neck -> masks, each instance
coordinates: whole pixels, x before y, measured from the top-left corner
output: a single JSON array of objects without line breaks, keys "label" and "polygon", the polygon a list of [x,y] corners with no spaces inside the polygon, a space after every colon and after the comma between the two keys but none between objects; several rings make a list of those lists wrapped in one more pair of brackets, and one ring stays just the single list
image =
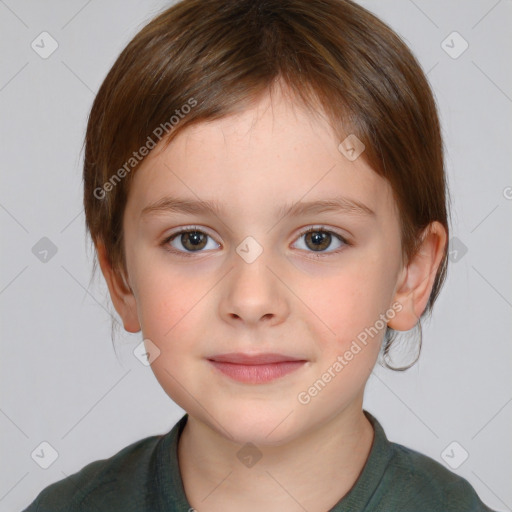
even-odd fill
[{"label": "neck", "polygon": [[363,469],[371,448],[374,434],[373,428],[363,412],[359,401],[300,436],[284,444],[258,447],[260,458],[256,464],[243,465],[236,455],[242,445],[230,441],[206,424],[189,415],[178,445],[178,458],[183,482],[188,501],[199,512],[241,510],[264,510],[268,512],[275,510],[325,511],[334,506],[352,487]]}]

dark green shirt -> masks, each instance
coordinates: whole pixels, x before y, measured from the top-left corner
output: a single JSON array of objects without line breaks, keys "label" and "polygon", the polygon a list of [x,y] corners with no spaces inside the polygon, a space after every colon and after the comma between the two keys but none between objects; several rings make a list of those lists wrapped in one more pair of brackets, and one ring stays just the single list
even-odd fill
[{"label": "dark green shirt", "polygon": [[[186,413],[167,434],[145,438],[126,447],[110,458],[93,462],[87,465],[78,472],[45,488],[24,512],[188,512],[193,509],[187,501],[179,469],[177,453],[178,440],[188,418]],[[364,412],[376,431],[370,453],[362,472],[350,491],[332,508],[331,512],[484,512],[493,511],[483,504],[468,481],[456,475],[432,459],[415,451],[395,443],[389,442],[379,422],[369,412]]]}]

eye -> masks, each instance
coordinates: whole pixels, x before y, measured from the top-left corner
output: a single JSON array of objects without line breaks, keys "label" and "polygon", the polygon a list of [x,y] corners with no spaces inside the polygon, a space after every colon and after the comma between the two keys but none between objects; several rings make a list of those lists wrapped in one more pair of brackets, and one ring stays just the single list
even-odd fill
[{"label": "eye", "polygon": [[[302,247],[298,247],[309,252],[324,253],[328,254],[333,253],[340,252],[338,249],[346,245],[351,245],[344,237],[332,231],[324,229],[323,227],[314,227],[308,229],[299,236],[299,240],[304,237],[305,249]],[[326,248],[332,247],[333,241],[335,244],[334,250],[329,251],[325,251]],[[318,254],[318,256],[323,256],[323,254]]]},{"label": "eye", "polygon": [[[215,249],[220,247],[208,234],[195,227],[185,228],[167,237],[162,243],[169,250],[173,252],[182,253],[183,256],[188,256],[195,252],[203,252],[202,249]],[[209,248],[208,246],[208,238],[213,242]],[[173,249],[168,248],[169,246]]]},{"label": "eye", "polygon": [[[191,256],[195,253],[205,252],[202,249],[215,249],[220,247],[219,243],[214,242],[212,237],[208,234],[194,226],[193,226],[178,231],[165,238],[161,244],[166,250],[186,257]],[[299,240],[303,238],[305,243],[300,249],[310,252],[318,253],[315,256],[320,257],[333,253],[338,253],[345,246],[352,245],[344,237],[323,227],[312,227],[305,231],[299,236]],[[334,242],[334,250],[326,251],[327,248],[332,247]]]}]

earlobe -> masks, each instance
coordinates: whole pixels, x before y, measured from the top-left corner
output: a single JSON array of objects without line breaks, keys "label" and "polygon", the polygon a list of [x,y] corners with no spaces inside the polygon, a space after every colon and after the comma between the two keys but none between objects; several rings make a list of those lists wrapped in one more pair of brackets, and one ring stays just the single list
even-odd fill
[{"label": "earlobe", "polygon": [[102,242],[97,242],[96,247],[100,268],[107,284],[112,302],[117,312],[122,319],[125,330],[132,333],[139,332],[141,329],[137,312],[137,306],[134,294],[121,272],[114,270],[112,266],[105,247]]},{"label": "earlobe", "polygon": [[388,326],[397,331],[408,331],[414,327],[426,308],[438,270],[444,256],[447,239],[446,228],[436,220],[424,229],[422,241],[417,251],[405,268],[403,268],[398,282],[394,300],[401,303],[402,309],[393,319],[388,322]]}]

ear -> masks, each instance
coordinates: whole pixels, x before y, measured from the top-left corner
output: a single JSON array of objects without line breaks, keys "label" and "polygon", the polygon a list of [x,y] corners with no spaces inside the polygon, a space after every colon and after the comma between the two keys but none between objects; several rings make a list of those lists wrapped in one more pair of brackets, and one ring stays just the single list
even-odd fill
[{"label": "ear", "polygon": [[96,244],[97,254],[102,273],[106,281],[114,307],[121,318],[126,331],[133,333],[139,332],[141,329],[138,318],[136,301],[133,292],[121,272],[113,269],[105,247],[101,241]]},{"label": "ear", "polygon": [[447,235],[446,230],[442,224],[436,221],[425,228],[421,244],[416,253],[407,265],[402,270],[397,286],[394,299],[402,304],[403,308],[395,317],[388,322],[388,326],[397,331],[406,331],[413,328],[424,311],[428,302],[438,269],[444,256],[445,246],[447,242]]}]

